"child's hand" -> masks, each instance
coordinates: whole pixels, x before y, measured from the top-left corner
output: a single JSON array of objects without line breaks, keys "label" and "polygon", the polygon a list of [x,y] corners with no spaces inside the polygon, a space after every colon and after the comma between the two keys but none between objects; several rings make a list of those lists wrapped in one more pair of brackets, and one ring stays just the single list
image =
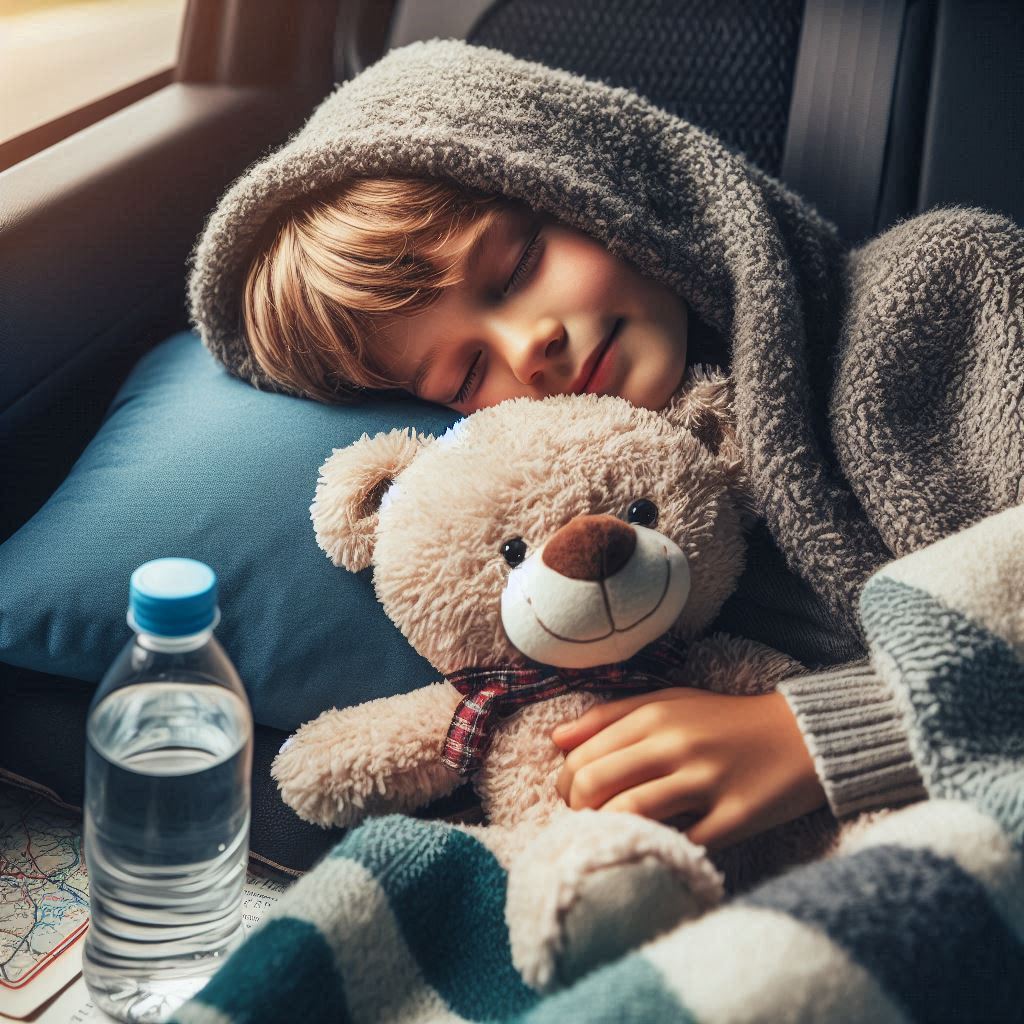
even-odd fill
[{"label": "child's hand", "polygon": [[556,786],[569,807],[630,811],[662,821],[685,813],[697,820],[685,832],[693,842],[714,849],[727,846],[825,805],[826,798],[800,730],[784,697],[777,692],[758,696],[730,696],[692,688],[670,688],[593,707],[580,718],[557,727],[551,737],[568,754]]}]

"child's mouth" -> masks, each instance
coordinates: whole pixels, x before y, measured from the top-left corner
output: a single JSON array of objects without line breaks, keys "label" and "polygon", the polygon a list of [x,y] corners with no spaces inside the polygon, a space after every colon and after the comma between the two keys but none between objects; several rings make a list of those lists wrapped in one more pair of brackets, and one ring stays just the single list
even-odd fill
[{"label": "child's mouth", "polygon": [[588,377],[583,386],[583,393],[598,394],[607,383],[610,372],[614,364],[618,337],[624,320],[620,318],[614,325]]}]

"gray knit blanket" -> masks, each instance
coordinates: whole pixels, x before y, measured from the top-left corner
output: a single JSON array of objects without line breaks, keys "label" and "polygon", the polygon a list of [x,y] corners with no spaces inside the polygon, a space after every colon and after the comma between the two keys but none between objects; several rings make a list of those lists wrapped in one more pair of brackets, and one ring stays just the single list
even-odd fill
[{"label": "gray knit blanket", "polygon": [[1024,231],[1005,218],[973,209],[937,209],[898,225],[854,252],[845,251],[833,227],[795,195],[713,137],[633,93],[457,40],[435,40],[396,49],[328,97],[289,143],[254,165],[222,197],[193,253],[190,290],[192,319],[212,353],[232,372],[264,389],[280,390],[253,361],[240,330],[241,291],[258,231],[281,204],[354,175],[414,175],[443,178],[519,200],[597,238],[644,273],[677,291],[729,344],[745,461],[759,506],[791,568],[811,585],[838,619],[857,629],[857,600],[865,580],[885,563],[1024,499]]},{"label": "gray knit blanket", "polygon": [[512,964],[504,915],[506,874],[484,846],[456,826],[395,815],[369,821],[348,834],[319,865],[295,885],[200,994],[173,1018],[180,1024],[219,1024],[485,1021],[586,1022],[796,1022],[1021,1021],[1024,1004],[1024,508],[1015,508],[892,563],[869,580],[859,604],[874,663],[898,696],[930,799],[866,821],[833,856],[774,878],[695,921],[686,922],[553,994],[540,995],[525,984]]}]

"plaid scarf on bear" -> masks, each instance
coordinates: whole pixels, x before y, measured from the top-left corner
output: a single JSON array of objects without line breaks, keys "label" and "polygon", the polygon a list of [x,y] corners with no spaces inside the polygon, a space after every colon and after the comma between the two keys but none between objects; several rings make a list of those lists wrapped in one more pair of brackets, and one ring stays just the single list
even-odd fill
[{"label": "plaid scarf on bear", "polygon": [[466,667],[446,676],[447,681],[465,696],[456,709],[448,731],[441,760],[444,765],[462,775],[480,768],[496,722],[513,714],[523,706],[580,689],[623,695],[630,692],[643,692],[675,685],[685,657],[685,648],[670,640],[661,639],[649,645],[625,662],[578,669],[541,666]]}]

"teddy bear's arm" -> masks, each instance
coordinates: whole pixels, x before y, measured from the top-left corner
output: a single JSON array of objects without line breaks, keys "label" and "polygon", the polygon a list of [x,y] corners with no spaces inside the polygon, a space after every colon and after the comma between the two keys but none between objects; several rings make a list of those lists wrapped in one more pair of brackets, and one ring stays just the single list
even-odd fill
[{"label": "teddy bear's arm", "polygon": [[722,633],[716,633],[691,645],[688,650],[683,672],[685,684],[722,693],[738,695],[756,695],[772,691],[781,680],[803,671],[803,667],[791,657],[755,641]]},{"label": "teddy bear's arm", "polygon": [[329,710],[304,725],[286,742],[272,764],[271,774],[278,783],[283,799],[302,819],[325,826],[350,826],[370,815],[411,810],[454,791],[465,779],[439,762],[443,743],[460,695],[449,683],[440,682],[403,694],[373,700],[355,707]]}]

